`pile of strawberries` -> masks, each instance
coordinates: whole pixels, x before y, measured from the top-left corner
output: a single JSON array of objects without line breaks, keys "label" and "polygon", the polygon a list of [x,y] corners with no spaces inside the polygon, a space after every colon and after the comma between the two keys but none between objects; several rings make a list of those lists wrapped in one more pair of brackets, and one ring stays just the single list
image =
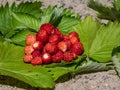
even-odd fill
[{"label": "pile of strawberries", "polygon": [[71,61],[76,59],[79,54],[80,56],[83,52],[83,50],[84,50],[77,33],[75,32],[71,32],[67,35],[61,33],[59,29],[53,26],[52,24],[47,23],[42,25],[41,25],[40,29],[37,33],[36,35],[32,34],[27,35],[26,40],[26,45],[24,49],[25,57],[24,55],[23,61],[27,63],[31,63],[33,65],[37,65],[48,64],[53,62],[54,63],[58,63],[62,61],[60,60],[63,60],[67,62],[71,62]]}]

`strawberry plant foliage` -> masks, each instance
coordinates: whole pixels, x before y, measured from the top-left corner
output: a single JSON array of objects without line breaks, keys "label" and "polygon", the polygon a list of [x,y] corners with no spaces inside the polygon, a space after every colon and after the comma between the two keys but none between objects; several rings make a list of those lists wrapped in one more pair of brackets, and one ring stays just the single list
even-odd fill
[{"label": "strawberry plant foliage", "polygon": [[52,88],[54,84],[54,83],[52,78],[50,74],[48,74],[46,69],[42,67],[35,67],[31,65],[28,65],[23,63],[23,59],[22,59],[24,54],[23,51],[23,47],[13,45],[6,42],[2,42],[4,43],[0,43],[0,74],[2,75],[6,75],[11,76],[18,79],[23,81],[31,85],[31,86],[38,87],[49,88],[47,87]]},{"label": "strawberry plant foliage", "polygon": [[[73,25],[71,24],[67,24],[67,26],[65,23],[74,22],[72,23],[75,25],[78,23],[79,19],[79,15],[73,13],[69,10],[65,9],[62,7],[49,7],[42,10],[40,9],[41,3],[39,2],[30,3],[28,2],[24,2],[26,3],[22,3],[17,6],[16,6],[14,2],[10,7],[7,3],[5,6],[1,6],[0,9],[1,14],[0,15],[0,22],[4,22],[2,23],[0,23],[0,31],[2,34],[4,38],[11,39],[14,35],[19,33],[20,31],[25,29],[34,31],[35,32],[39,29],[40,25],[42,25],[44,23],[53,23],[55,26],[55,24],[61,29],[66,30],[66,28],[62,28],[64,24],[64,27],[66,27],[70,30]],[[12,42],[17,43],[15,42],[11,40]],[[62,22],[66,22],[64,23],[62,23]]]},{"label": "strawberry plant foliage", "polygon": [[102,19],[108,19],[106,20],[116,21],[120,22],[120,17],[119,19],[120,13],[120,0],[114,0],[112,4],[112,6],[107,6],[102,4],[97,1],[93,0],[89,0],[88,6],[94,10],[98,12],[98,17]]},{"label": "strawberry plant foliage", "polygon": [[112,57],[113,64],[115,65],[115,68],[119,76],[120,76],[120,53],[118,53]]},{"label": "strawberry plant foliage", "polygon": [[83,21],[79,23],[77,27],[74,29],[78,32],[79,32],[81,40],[85,49],[85,50],[84,54],[88,55],[86,56],[89,57],[100,62],[106,62],[110,61],[112,52],[112,50],[116,47],[120,45],[120,28],[119,30],[120,24],[116,23],[111,23],[106,26],[102,25],[100,25],[100,28],[98,24],[97,26],[97,22],[94,21],[90,18],[92,17],[89,17],[87,18]]}]

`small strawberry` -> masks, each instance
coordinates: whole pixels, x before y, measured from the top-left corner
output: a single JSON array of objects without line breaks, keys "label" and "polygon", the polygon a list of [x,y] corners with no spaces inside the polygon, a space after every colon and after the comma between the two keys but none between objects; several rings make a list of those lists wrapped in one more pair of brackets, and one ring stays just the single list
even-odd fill
[{"label": "small strawberry", "polygon": [[58,51],[55,55],[52,56],[52,62],[56,63],[61,62],[62,59],[63,61],[63,52],[62,51]]},{"label": "small strawberry", "polygon": [[42,65],[42,60],[40,56],[37,56],[36,58],[35,56],[31,62],[32,65]]},{"label": "small strawberry", "polygon": [[51,55],[48,53],[43,53],[42,56],[42,60],[44,64],[49,64],[51,61]]},{"label": "small strawberry", "polygon": [[75,31],[71,32],[70,32],[68,36],[70,37],[68,38],[75,37],[73,36],[78,37],[79,37],[77,33],[78,32],[73,32]]},{"label": "small strawberry", "polygon": [[42,50],[43,49],[43,45],[42,42],[38,41],[37,41],[32,45],[35,50]]},{"label": "small strawberry", "polygon": [[44,30],[39,30],[36,36],[36,40],[42,42],[43,44],[47,43],[49,38],[47,32]]},{"label": "small strawberry", "polygon": [[35,49],[32,53],[33,58],[39,56],[41,56],[40,51],[36,50]]},{"label": "small strawberry", "polygon": [[31,54],[34,50],[32,46],[25,46],[24,51],[25,54]]},{"label": "small strawberry", "polygon": [[71,43],[73,44],[77,42],[79,42],[79,38],[75,36],[74,36],[70,38]]},{"label": "small strawberry", "polygon": [[73,44],[71,48],[71,52],[76,53],[74,54],[81,55],[83,52],[83,47],[81,43],[80,42],[76,42],[78,43]]},{"label": "small strawberry", "polygon": [[63,36],[64,40],[68,40],[69,38],[69,36],[65,34]]},{"label": "small strawberry", "polygon": [[59,42],[57,46],[58,46],[59,50],[63,51],[61,52],[66,52],[67,50],[67,46],[66,42],[62,41],[60,42]]},{"label": "small strawberry", "polygon": [[31,62],[33,58],[31,54],[27,55],[26,54],[23,58],[23,59],[25,63],[30,63]]},{"label": "small strawberry", "polygon": [[60,41],[60,37],[56,34],[52,34],[49,38],[49,42],[55,44],[56,44]]},{"label": "small strawberry", "polygon": [[67,62],[71,62],[73,59],[73,54],[72,53],[68,51],[69,52],[65,52],[64,55],[64,60]]},{"label": "small strawberry", "polygon": [[64,40],[58,43],[58,45],[59,50],[60,50],[64,52],[70,49],[71,48],[71,44],[70,40]]},{"label": "small strawberry", "polygon": [[52,24],[48,23],[44,24],[42,24],[40,28],[40,30],[44,30],[50,35],[53,31],[54,33],[54,28],[55,28]]},{"label": "small strawberry", "polygon": [[62,39],[63,41],[63,35],[58,28],[54,28],[54,32],[51,33],[53,34],[57,34],[59,37],[61,42]]},{"label": "small strawberry", "polygon": [[73,59],[77,59],[77,54],[73,53],[72,52],[73,58]]},{"label": "small strawberry", "polygon": [[30,34],[26,36],[26,45],[32,45],[36,40],[36,36],[32,34]]},{"label": "small strawberry", "polygon": [[70,40],[69,39],[67,40],[67,39],[63,41],[65,42],[67,46],[67,50],[70,50],[72,44]]},{"label": "small strawberry", "polygon": [[50,43],[47,43],[44,48],[43,50],[49,53],[50,54],[54,54],[58,51],[58,47],[54,44]]}]

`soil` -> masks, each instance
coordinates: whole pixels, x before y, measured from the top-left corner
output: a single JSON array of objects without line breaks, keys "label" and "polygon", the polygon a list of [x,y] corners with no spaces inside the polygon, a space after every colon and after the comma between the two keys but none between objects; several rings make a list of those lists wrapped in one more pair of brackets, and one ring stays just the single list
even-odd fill
[{"label": "soil", "polygon": [[[75,77],[68,80],[64,82],[60,83],[56,83],[55,88],[52,90],[120,90],[120,79],[117,75],[117,74],[114,70],[110,70],[108,71],[98,72],[94,73],[84,74],[81,75],[81,74],[75,76]],[[96,16],[96,12],[89,8],[87,5],[88,0],[40,0],[44,3],[43,4],[42,8],[44,8],[50,5],[51,6],[57,5],[58,6],[64,6],[64,7],[69,9],[75,12],[80,14],[82,19],[89,15],[93,16],[93,18],[97,18]],[[10,77],[6,76],[0,76],[0,90],[43,90],[45,89],[35,88],[34,88],[26,84],[25,83]],[[112,0],[99,0],[100,2],[109,6],[111,6],[111,3],[114,1]],[[4,3],[3,4],[7,1],[10,3],[15,1],[17,4],[21,2],[22,0],[4,0],[0,0],[0,3]],[[34,1],[36,0],[28,0],[30,1]],[[29,1],[27,0],[23,0],[24,1]]]}]

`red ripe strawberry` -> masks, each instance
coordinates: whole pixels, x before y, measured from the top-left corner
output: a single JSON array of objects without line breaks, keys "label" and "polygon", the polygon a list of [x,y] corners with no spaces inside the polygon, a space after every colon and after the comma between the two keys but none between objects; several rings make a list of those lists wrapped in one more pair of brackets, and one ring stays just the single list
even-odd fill
[{"label": "red ripe strawberry", "polygon": [[27,35],[26,40],[26,45],[32,45],[36,40],[36,36],[32,34],[28,34],[30,35]]},{"label": "red ripe strawberry", "polygon": [[42,24],[40,28],[40,30],[45,30],[48,34],[52,34],[50,33],[54,32],[54,28],[55,28],[52,24],[48,23],[44,24]]},{"label": "red ripe strawberry", "polygon": [[70,38],[71,43],[73,44],[77,42],[79,42],[79,38],[75,36],[74,36]]},{"label": "red ripe strawberry", "polygon": [[70,32],[69,34],[69,38],[74,37],[79,37],[77,33],[78,32]]},{"label": "red ripe strawberry", "polygon": [[70,49],[71,48],[71,44],[70,40],[66,40],[59,42],[58,45],[59,50],[63,51],[64,52]]},{"label": "red ripe strawberry", "polygon": [[51,62],[51,55],[48,53],[43,53],[42,55],[42,59],[43,63],[48,64]]},{"label": "red ripe strawberry", "polygon": [[62,41],[58,43],[58,46],[59,50],[63,51],[61,52],[66,52],[67,50],[67,46],[66,42]]},{"label": "red ripe strawberry", "polygon": [[32,46],[25,46],[24,51],[25,54],[31,54],[34,50]]},{"label": "red ripe strawberry", "polygon": [[43,45],[42,42],[38,41],[37,41],[33,44],[33,48],[36,50],[42,50],[43,49]]},{"label": "red ripe strawberry", "polygon": [[32,53],[33,58],[41,55],[40,52],[41,51],[36,50],[35,49]]},{"label": "red ripe strawberry", "polygon": [[81,55],[83,52],[83,47],[81,43],[80,42],[76,42],[78,43],[73,44],[71,48],[71,52],[76,53],[74,54]]},{"label": "red ripe strawberry", "polygon": [[52,34],[49,38],[49,42],[55,44],[56,44],[60,41],[60,37],[56,34]]},{"label": "red ripe strawberry", "polygon": [[58,28],[54,28],[54,32],[51,33],[53,34],[57,34],[59,36],[60,40],[63,40],[63,35]]},{"label": "red ripe strawberry", "polygon": [[67,50],[70,50],[72,44],[70,40],[68,39],[69,40],[64,40],[64,42],[65,42],[67,46]]},{"label": "red ripe strawberry", "polygon": [[73,56],[73,59],[76,59],[77,58],[77,54],[73,53],[72,52]]},{"label": "red ripe strawberry", "polygon": [[24,62],[29,63],[31,62],[33,58],[31,54],[27,55],[26,54],[23,58]]},{"label": "red ripe strawberry", "polygon": [[32,65],[42,65],[42,60],[40,56],[37,56],[36,58],[35,56],[31,62]]},{"label": "red ripe strawberry", "polygon": [[69,36],[64,34],[63,36],[64,40],[68,40],[69,38]]},{"label": "red ripe strawberry", "polygon": [[55,55],[52,56],[52,62],[56,63],[61,62],[62,59],[63,61],[63,52],[62,51],[58,51]]},{"label": "red ripe strawberry", "polygon": [[73,54],[72,53],[68,51],[69,52],[65,52],[64,55],[64,60],[67,62],[69,62],[73,60]]},{"label": "red ripe strawberry", "polygon": [[36,40],[42,42],[44,44],[48,42],[48,35],[46,31],[44,30],[39,30],[36,36]]},{"label": "red ripe strawberry", "polygon": [[44,48],[44,51],[48,52],[50,54],[54,54],[58,51],[58,47],[54,44],[50,43],[47,43]]}]

